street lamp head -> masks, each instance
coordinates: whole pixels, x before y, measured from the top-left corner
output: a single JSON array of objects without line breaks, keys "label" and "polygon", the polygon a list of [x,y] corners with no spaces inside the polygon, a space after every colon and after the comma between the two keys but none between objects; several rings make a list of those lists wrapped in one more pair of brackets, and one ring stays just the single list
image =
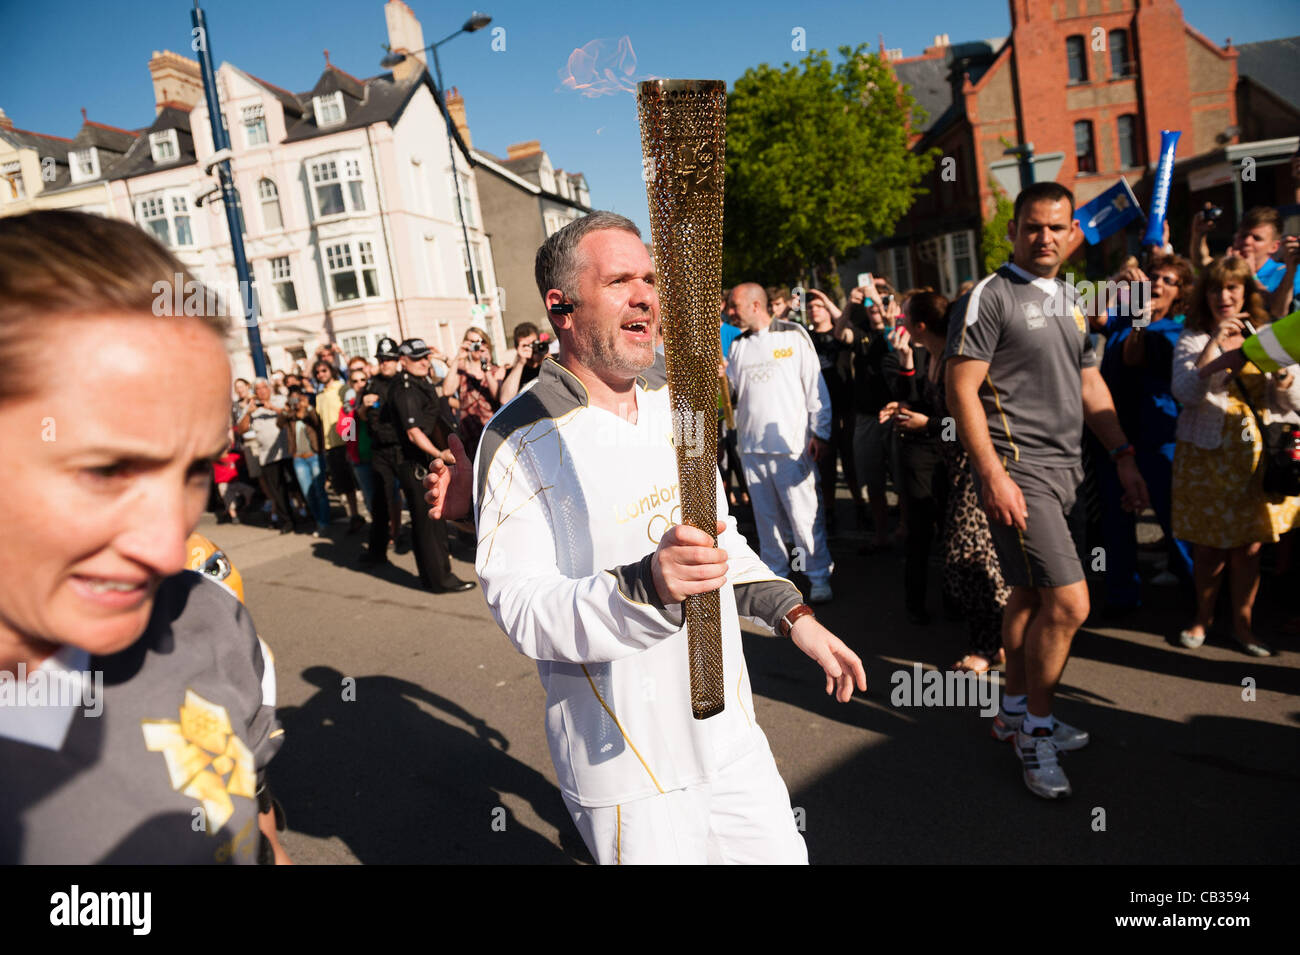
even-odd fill
[{"label": "street lamp head", "polygon": [[483,14],[475,11],[465,23],[462,28],[464,32],[476,32],[489,24],[493,18],[489,15]]},{"label": "street lamp head", "polygon": [[403,63],[407,59],[407,54],[390,50],[380,61],[380,67],[386,69],[391,69]]}]

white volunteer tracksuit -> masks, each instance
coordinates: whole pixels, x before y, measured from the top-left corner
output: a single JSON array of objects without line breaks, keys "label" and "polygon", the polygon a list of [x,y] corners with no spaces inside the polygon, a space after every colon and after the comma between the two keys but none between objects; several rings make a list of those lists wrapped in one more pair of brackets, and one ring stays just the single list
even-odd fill
[{"label": "white volunteer tracksuit", "polygon": [[718,542],[729,554],[728,582],[720,589],[725,709],[705,721],[691,715],[687,639],[680,603],[664,607],[653,588],[649,561],[662,534],[682,519],[671,415],[660,361],[636,389],[637,422],[589,405],[582,382],[549,359],[532,387],[507,404],[488,425],[476,459],[477,572],[489,610],[517,648],[535,661],[547,694],[546,731],[561,793],[584,840],[598,862],[807,862],[806,848],[795,825],[789,798],[755,714],[739,629],[738,613],[769,627],[800,600],[790,582],[776,580],[747,545],[726,510],[721,483],[717,482],[718,515],[728,523]]},{"label": "white volunteer tracksuit", "polygon": [[829,442],[831,422],[830,400],[813,344],[805,329],[791,322],[773,320],[765,330],[747,332],[733,341],[726,371],[732,388],[736,414],[738,446],[758,530],[762,560],[773,573],[784,577],[792,567],[786,541],[792,540],[798,551],[794,568],[803,570],[813,585],[828,583],[833,567],[826,539],[817,465],[806,451],[812,435]]}]

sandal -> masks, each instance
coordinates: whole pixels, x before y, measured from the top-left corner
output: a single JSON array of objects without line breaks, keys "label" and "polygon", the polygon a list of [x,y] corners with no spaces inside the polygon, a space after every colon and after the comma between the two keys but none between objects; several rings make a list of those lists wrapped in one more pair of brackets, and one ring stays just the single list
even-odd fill
[{"label": "sandal", "polygon": [[966,655],[958,661],[951,665],[949,669],[953,671],[962,672],[985,673],[991,668],[989,660],[981,655],[972,653]]},{"label": "sandal", "polygon": [[[950,670],[961,672],[968,672],[983,673],[1005,667],[1006,661],[1004,648],[999,648],[996,655],[991,658],[976,652],[969,653],[951,666]],[[982,661],[983,666],[981,666],[973,661]]]},{"label": "sandal", "polygon": [[1244,652],[1252,656],[1259,657],[1268,657],[1273,655],[1273,650],[1265,643],[1253,635],[1243,640],[1234,635],[1233,639]]}]

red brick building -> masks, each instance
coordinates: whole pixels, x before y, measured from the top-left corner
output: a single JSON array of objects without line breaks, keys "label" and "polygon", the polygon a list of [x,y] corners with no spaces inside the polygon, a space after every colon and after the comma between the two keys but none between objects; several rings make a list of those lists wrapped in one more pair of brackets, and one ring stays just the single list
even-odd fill
[{"label": "red brick building", "polygon": [[[915,129],[914,149],[938,148],[943,155],[925,184],[930,193],[919,198],[892,237],[876,244],[876,269],[889,275],[898,286],[930,285],[951,296],[963,281],[981,275],[980,228],[996,207],[990,166],[1006,160],[1006,146],[1032,142],[1036,155],[1065,154],[1055,179],[1070,188],[1082,204],[1125,176],[1145,207],[1163,128],[1183,131],[1177,152],[1179,163],[1237,141],[1237,54],[1231,47],[1220,47],[1186,23],[1176,0],[1010,0],[1011,36],[952,45],[944,34],[919,57],[894,59],[894,69],[929,115]],[[1121,233],[1088,254],[1098,265],[1134,239]]]}]

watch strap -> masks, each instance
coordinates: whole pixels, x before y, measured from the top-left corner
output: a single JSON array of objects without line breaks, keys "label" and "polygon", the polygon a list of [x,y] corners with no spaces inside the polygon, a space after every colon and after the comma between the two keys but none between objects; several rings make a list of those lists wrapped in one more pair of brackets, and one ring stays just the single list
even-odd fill
[{"label": "watch strap", "polygon": [[782,637],[790,637],[794,623],[800,618],[804,616],[815,616],[813,609],[805,603],[800,603],[789,610],[781,619],[779,625],[779,632]]}]

